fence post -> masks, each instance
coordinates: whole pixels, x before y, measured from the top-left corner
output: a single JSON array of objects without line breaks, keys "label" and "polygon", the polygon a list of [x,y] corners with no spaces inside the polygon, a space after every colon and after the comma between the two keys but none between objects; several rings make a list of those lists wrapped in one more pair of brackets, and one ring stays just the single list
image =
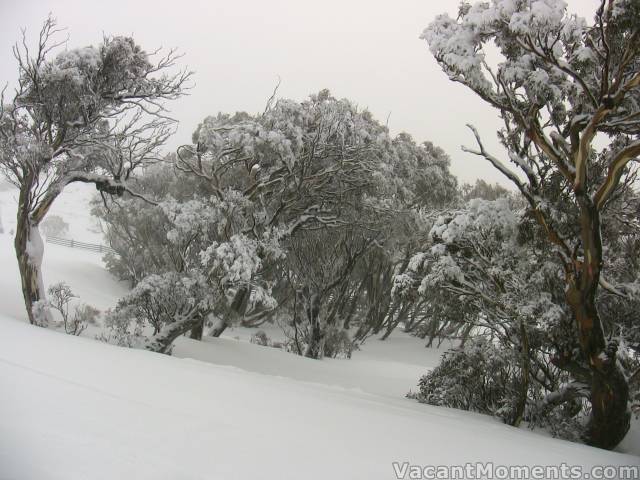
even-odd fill
[{"label": "fence post", "polygon": [[71,248],[74,248],[74,241],[75,240],[71,239]]}]

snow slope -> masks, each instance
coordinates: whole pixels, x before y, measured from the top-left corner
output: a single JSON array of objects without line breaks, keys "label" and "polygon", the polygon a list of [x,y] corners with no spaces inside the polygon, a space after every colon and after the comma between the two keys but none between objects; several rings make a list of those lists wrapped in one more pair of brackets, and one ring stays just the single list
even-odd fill
[{"label": "snow slope", "polygon": [[2,317],[0,344],[0,478],[4,480],[55,479],[278,479],[395,479],[391,461],[407,461],[418,464],[458,464],[470,461],[493,461],[501,464],[582,465],[640,464],[638,457],[603,451],[536,435],[502,425],[491,418],[348,390],[344,388],[275,377],[223,366],[115,347],[83,338],[71,337]]},{"label": "snow slope", "polygon": [[383,342],[375,338],[370,339],[359,351],[354,352],[351,360],[339,359],[324,359],[320,361],[297,356],[275,348],[255,345],[234,337],[238,334],[245,336],[250,330],[241,328],[225,331],[222,338],[205,337],[201,343],[184,337],[177,340],[172,354],[177,357],[194,359],[219,365],[230,365],[252,372],[341,387],[369,393],[397,398],[403,398],[409,390],[415,390],[418,379],[437,364],[444,349],[425,349],[423,340],[396,331],[390,338]]}]

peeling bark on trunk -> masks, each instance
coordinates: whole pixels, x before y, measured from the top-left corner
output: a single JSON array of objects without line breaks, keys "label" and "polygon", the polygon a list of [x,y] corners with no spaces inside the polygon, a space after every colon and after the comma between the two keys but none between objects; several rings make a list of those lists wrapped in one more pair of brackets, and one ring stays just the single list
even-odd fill
[{"label": "peeling bark on trunk", "polygon": [[[16,221],[16,230],[14,240],[14,244],[21,280],[21,284],[26,310],[30,323],[44,325],[53,319],[49,309],[45,304],[36,313],[33,306],[40,301],[46,301],[46,294],[41,270],[44,251],[44,244],[38,228],[40,223],[46,215],[54,201],[60,193],[59,189],[51,188],[43,200],[38,204],[34,206],[32,193],[37,184],[38,177],[36,173],[30,172],[25,177],[20,189]],[[37,318],[37,314],[43,316],[43,318]]]},{"label": "peeling bark on trunk", "polygon": [[616,343],[606,346],[598,312],[594,303],[590,301],[589,297],[585,298],[578,288],[570,287],[567,292],[567,299],[573,311],[578,329],[581,348],[587,359],[592,373],[591,392],[591,404],[592,410],[585,434],[585,440],[587,444],[601,448],[611,449],[618,445],[626,435],[630,427],[631,414],[628,406],[629,390],[626,378],[616,358],[617,347]]},{"label": "peeling bark on trunk", "polygon": [[596,297],[602,265],[602,245],[599,212],[589,197],[585,193],[576,195],[580,209],[581,235],[584,259],[574,261],[574,268],[567,277],[566,299],[572,310],[576,324],[580,346],[592,372],[591,393],[592,412],[585,434],[585,441],[592,446],[608,449],[614,448],[625,436],[630,428],[629,391],[627,380],[616,358],[617,343],[606,344],[604,333],[596,302]]}]

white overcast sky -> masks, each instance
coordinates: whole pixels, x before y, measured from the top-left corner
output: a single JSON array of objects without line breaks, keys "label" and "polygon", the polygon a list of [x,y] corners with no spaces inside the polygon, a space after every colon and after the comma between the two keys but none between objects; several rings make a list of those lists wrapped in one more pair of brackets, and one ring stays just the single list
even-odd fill
[{"label": "white overcast sky", "polygon": [[[189,142],[194,129],[205,116],[220,112],[247,111],[251,113],[262,111],[279,77],[282,81],[277,96],[301,100],[311,93],[328,87],[337,98],[345,97],[370,110],[382,123],[389,115],[389,126],[393,134],[406,130],[418,141],[429,140],[442,148],[452,157],[452,171],[463,182],[471,182],[478,178],[503,182],[502,178],[483,160],[460,151],[460,144],[473,145],[473,138],[464,123],[475,123],[489,147],[498,151],[495,132],[499,125],[495,112],[460,85],[450,82],[430,55],[427,44],[417,37],[436,14],[446,11],[455,16],[459,0],[262,0],[0,0],[0,15],[3,27],[0,31],[0,82],[15,83],[16,69],[10,46],[20,37],[20,27],[26,27],[28,36],[33,39],[49,11],[68,31],[70,48],[100,43],[103,35],[131,35],[146,49],[177,47],[184,55],[182,62],[195,72],[194,87],[188,96],[170,105],[172,115],[180,121],[180,127],[169,147]],[[590,19],[599,2],[595,0],[569,0],[569,9]]]}]

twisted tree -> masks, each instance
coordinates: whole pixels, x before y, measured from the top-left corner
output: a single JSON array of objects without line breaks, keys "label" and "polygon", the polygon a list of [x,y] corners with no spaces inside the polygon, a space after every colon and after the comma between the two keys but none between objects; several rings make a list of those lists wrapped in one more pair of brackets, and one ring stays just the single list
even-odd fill
[{"label": "twisted tree", "polygon": [[22,42],[13,48],[18,67],[18,80],[13,98],[5,104],[5,87],[0,100],[0,170],[19,190],[15,245],[27,313],[31,324],[48,321],[41,267],[44,248],[38,227],[55,201],[67,185],[76,182],[92,183],[102,194],[119,195],[126,191],[132,192],[131,182],[133,171],[157,158],[157,150],[171,134],[173,121],[167,117],[163,102],[182,96],[191,73],[186,71],[172,72],[177,56],[173,50],[153,63],[152,57],[128,37],[106,37],[101,45],[65,50],[50,58],[55,50],[63,44],[55,40],[60,31],[53,18],[48,18],[41,29],[35,51],[29,49],[24,32]]},{"label": "twisted tree", "polygon": [[[565,299],[574,317],[580,351],[558,352],[554,362],[566,371],[588,371],[591,412],[585,440],[595,446],[611,449],[622,440],[629,428],[628,387],[625,375],[616,359],[617,344],[607,341],[596,301],[598,290],[604,288],[626,295],[604,280],[601,272],[616,251],[606,256],[602,246],[601,227],[609,202],[619,191],[630,162],[638,160],[640,149],[640,3],[635,0],[602,0],[592,24],[567,12],[565,2],[553,0],[494,0],[490,3],[463,4],[457,20],[441,14],[424,32],[422,38],[428,41],[432,53],[450,79],[466,86],[499,112],[505,126],[498,135],[515,169],[508,166],[486,150],[476,129],[471,126],[479,148],[465,150],[486,159],[515,185],[527,202],[531,213],[557,255],[564,271]],[[486,54],[487,44],[496,45],[500,60],[493,65]],[[557,187],[564,193],[557,202]]]}]

